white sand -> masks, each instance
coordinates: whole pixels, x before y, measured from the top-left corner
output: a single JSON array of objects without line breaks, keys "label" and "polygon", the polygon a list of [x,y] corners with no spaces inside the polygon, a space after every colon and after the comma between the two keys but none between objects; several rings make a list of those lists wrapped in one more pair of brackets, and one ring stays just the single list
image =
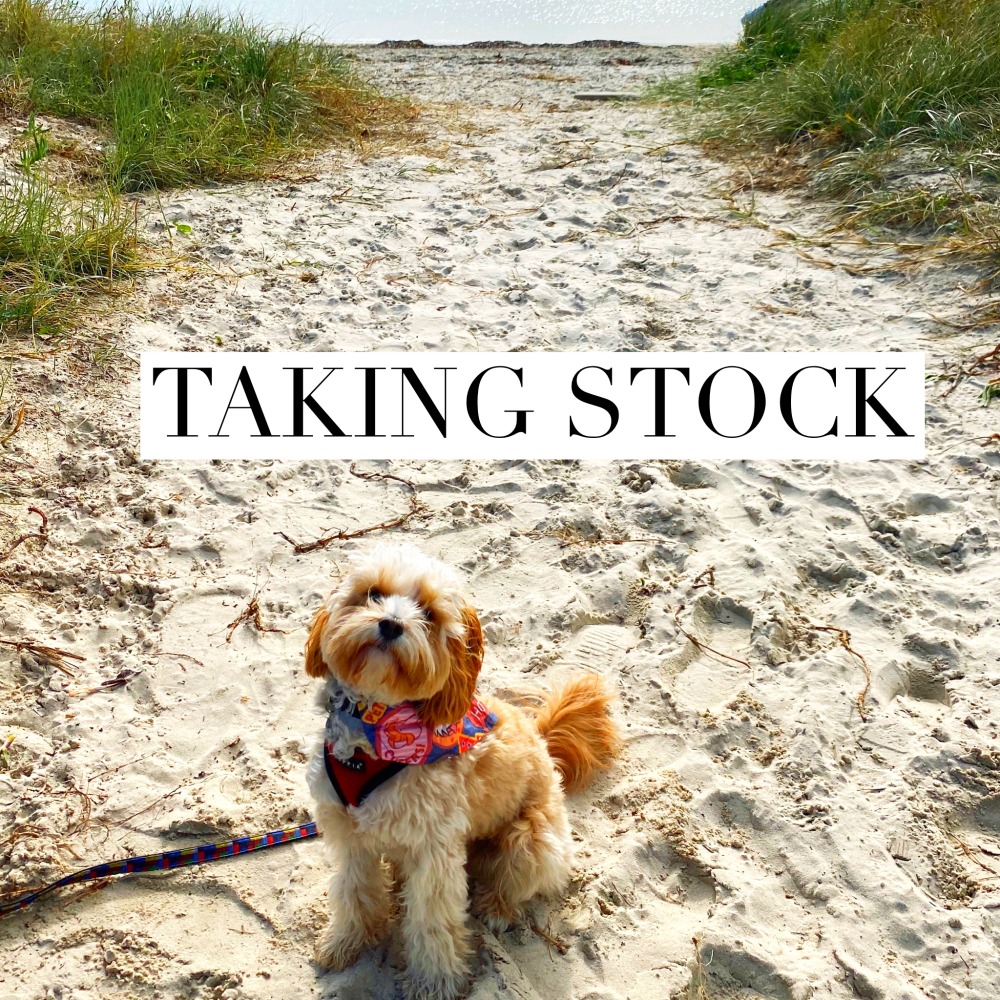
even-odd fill
[{"label": "white sand", "polygon": [[[300,541],[380,523],[408,510],[404,486],[351,476],[347,463],[140,463],[135,359],[142,349],[924,350],[933,372],[996,342],[995,331],[957,332],[934,321],[967,307],[972,270],[871,270],[888,259],[859,247],[796,250],[776,230],[820,231],[823,207],[759,192],[753,217],[733,213],[722,194],[731,171],[679,142],[654,107],[573,102],[579,90],[634,90],[691,57],[682,50],[504,50],[361,51],[359,57],[383,84],[430,103],[423,147],[328,153],[266,184],[166,194],[150,237],[166,246],[163,221],[192,227],[173,238],[189,269],[148,276],[106,328],[122,335],[106,379],[63,359],[19,363],[1,413],[26,403],[27,423],[0,454],[0,550],[48,514],[50,544],[24,543],[0,567],[2,636],[54,645],[82,656],[72,680],[28,653],[0,652],[3,730],[17,736],[0,779],[0,877],[4,889],[32,886],[89,863],[273,829],[308,819],[303,752],[321,725],[300,660],[306,624],[356,542],[297,556],[278,531]],[[572,806],[580,862],[570,894],[536,914],[566,955],[527,929],[481,939],[473,997],[640,999],[687,995],[698,937],[708,998],[994,998],[1000,978],[1000,793],[997,707],[1000,678],[995,545],[999,451],[976,442],[997,429],[996,411],[979,408],[974,379],[947,397],[928,387],[928,460],[919,463],[397,462],[376,467],[413,480],[428,511],[405,535],[466,572],[491,643],[482,682],[490,691],[552,681],[577,664],[603,672],[618,691],[628,755]],[[199,869],[117,881],[97,894],[64,893],[0,924],[0,995],[22,998],[391,998],[398,946],[369,954],[344,975],[321,974],[308,960],[329,877],[320,843],[313,841]],[[812,626],[843,627],[873,673],[865,722],[855,705],[865,672],[834,634]],[[257,593],[268,634],[228,627]],[[125,687],[83,694],[123,670],[140,672]],[[731,658],[699,651],[680,629]]]}]

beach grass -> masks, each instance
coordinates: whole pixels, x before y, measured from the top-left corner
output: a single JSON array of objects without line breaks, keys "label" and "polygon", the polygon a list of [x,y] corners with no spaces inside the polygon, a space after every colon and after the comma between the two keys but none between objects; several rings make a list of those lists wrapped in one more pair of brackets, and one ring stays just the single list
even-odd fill
[{"label": "beach grass", "polygon": [[113,188],[130,191],[257,176],[263,164],[336,136],[353,134],[369,125],[379,103],[374,92],[354,78],[342,52],[301,35],[278,36],[240,17],[189,10],[179,13],[164,9],[141,13],[128,3],[87,11],[65,0],[0,0],[0,74],[13,82],[12,90],[27,110],[90,123],[108,130],[109,145],[105,161],[106,180]]},{"label": "beach grass", "polygon": [[666,82],[657,90],[660,97],[693,102],[694,135],[721,150],[781,152],[790,160],[810,162],[809,176],[817,191],[841,198],[850,224],[921,232],[967,240],[1000,267],[997,190],[1000,179],[1000,0],[774,0],[746,18],[741,39],[681,84]]},{"label": "beach grass", "polygon": [[0,161],[7,186],[0,215],[0,331],[44,331],[59,325],[88,291],[128,275],[140,257],[134,209],[121,201],[122,194],[216,181],[242,180],[268,175],[277,163],[340,137],[358,137],[391,113],[391,105],[355,77],[342,52],[301,35],[277,35],[239,17],[189,10],[141,12],[128,2],[87,10],[67,0],[0,0],[0,112],[65,120],[94,129],[101,139],[89,171],[73,171],[68,179],[49,169],[52,159],[48,134],[31,119],[13,160]]},{"label": "beach grass", "polygon": [[0,331],[32,335],[35,339],[45,341],[59,334],[63,322],[93,292],[110,290],[117,279],[132,274],[139,262],[134,211],[109,186],[96,186],[76,196],[41,176],[29,173],[24,176],[8,178],[0,204],[0,260],[3,266],[0,281]]}]

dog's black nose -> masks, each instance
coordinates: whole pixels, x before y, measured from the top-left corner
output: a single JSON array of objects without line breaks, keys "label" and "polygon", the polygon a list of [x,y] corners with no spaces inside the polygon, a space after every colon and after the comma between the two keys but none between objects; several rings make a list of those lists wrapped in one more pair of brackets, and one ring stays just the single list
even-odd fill
[{"label": "dog's black nose", "polygon": [[378,625],[378,631],[381,638],[387,641],[392,641],[399,637],[403,632],[403,626],[397,621],[387,618],[383,618]]}]

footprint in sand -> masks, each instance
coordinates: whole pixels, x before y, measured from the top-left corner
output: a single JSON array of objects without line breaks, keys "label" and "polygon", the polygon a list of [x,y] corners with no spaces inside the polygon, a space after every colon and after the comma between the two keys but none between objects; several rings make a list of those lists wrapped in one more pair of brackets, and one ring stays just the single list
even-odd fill
[{"label": "footprint in sand", "polygon": [[[697,711],[702,711],[729,700],[745,686],[749,676],[747,667],[734,660],[745,660],[750,644],[754,613],[728,596],[704,595],[696,600],[689,617],[681,617],[681,625],[697,640],[697,644],[684,635],[679,636],[680,649],[664,660],[664,668],[674,675],[673,692],[678,705]],[[725,655],[720,656],[710,651],[708,647]]]},{"label": "footprint in sand", "polygon": [[554,667],[561,669],[565,668],[567,672],[581,670],[612,676],[624,663],[625,655],[639,640],[638,631],[630,627],[604,624],[594,624],[581,627],[573,637],[569,647],[555,663]]}]

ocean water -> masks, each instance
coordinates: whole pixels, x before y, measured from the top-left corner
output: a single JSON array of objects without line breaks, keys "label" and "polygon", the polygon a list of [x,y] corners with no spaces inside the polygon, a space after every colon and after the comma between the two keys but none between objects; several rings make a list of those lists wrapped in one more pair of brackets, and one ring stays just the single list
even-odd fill
[{"label": "ocean water", "polygon": [[[242,10],[254,20],[272,26],[295,30],[308,29],[330,42],[361,44],[392,39],[420,39],[428,43],[459,43],[488,40],[511,40],[532,43],[561,43],[600,38],[659,44],[680,44],[733,42],[739,34],[741,16],[760,1],[742,0],[237,0],[202,4],[196,1],[191,5],[226,11]],[[171,6],[188,6],[187,0],[175,0]]]}]

